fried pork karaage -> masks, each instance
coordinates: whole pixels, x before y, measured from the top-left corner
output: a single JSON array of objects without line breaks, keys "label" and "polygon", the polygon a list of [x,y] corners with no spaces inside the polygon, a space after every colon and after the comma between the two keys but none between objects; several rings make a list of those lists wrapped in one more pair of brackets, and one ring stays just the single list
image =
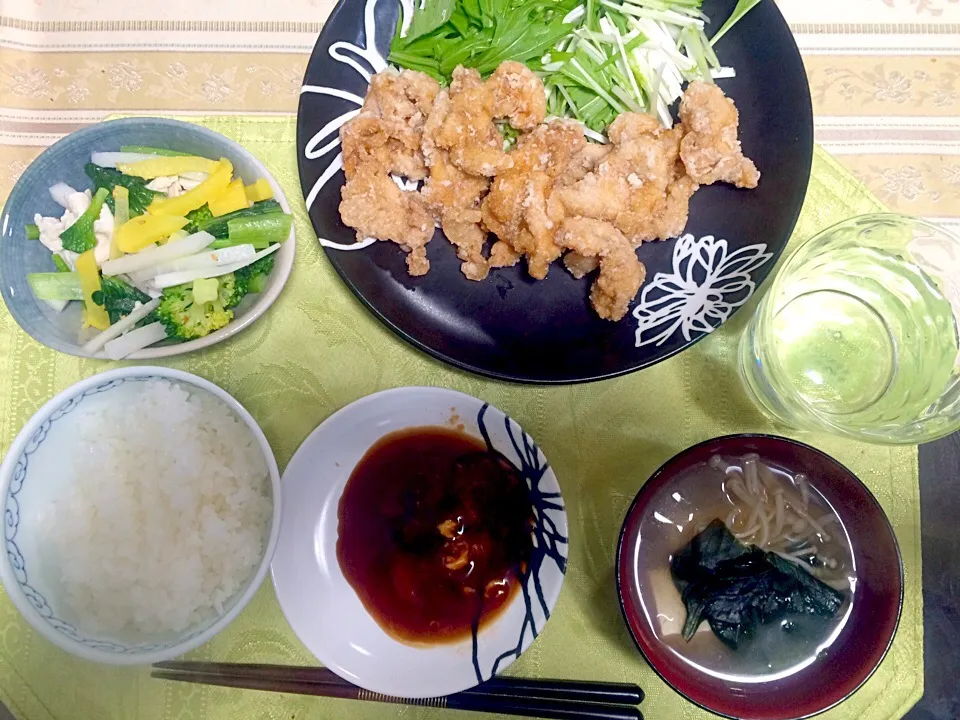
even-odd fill
[{"label": "fried pork karaage", "polygon": [[512,152],[513,166],[496,176],[482,205],[483,224],[513,251],[513,256],[526,255],[528,271],[533,278],[542,279],[546,277],[550,264],[562,255],[562,249],[555,241],[558,224],[564,218],[550,202],[556,178],[564,172],[573,156],[585,146],[586,142],[581,124],[571,120],[555,120],[537,126],[529,133],[520,137]]},{"label": "fried pork karaage", "polygon": [[397,243],[408,253],[406,260],[409,273],[414,276],[426,274],[430,270],[425,247],[433,235],[435,226],[433,217],[418,194],[401,190],[390,176],[371,164],[359,166],[341,192],[340,214],[344,223],[357,229],[358,239],[372,237]]},{"label": "fried pork karaage", "polygon": [[424,125],[422,144],[425,160],[431,172],[423,187],[422,196],[443,230],[445,237],[456,247],[458,257],[462,261],[461,271],[469,280],[480,281],[487,276],[489,269],[488,262],[483,252],[488,232],[481,227],[480,201],[489,188],[489,179],[482,175],[472,175],[458,167],[451,159],[449,150],[437,143],[437,136],[450,116],[451,99],[445,89],[438,94],[433,109]]},{"label": "fried pork karaage", "polygon": [[493,93],[493,114],[495,118],[508,120],[515,129],[523,131],[531,130],[544,121],[546,113],[546,98],[542,82],[536,75],[523,64],[512,61],[507,61],[500,64],[486,83]]},{"label": "fried pork karaage", "polygon": [[575,250],[571,250],[563,255],[563,261],[566,268],[570,274],[578,280],[585,277],[594,271],[599,267],[599,259],[595,256],[584,256]]},{"label": "fried pork karaage", "polygon": [[476,70],[459,67],[454,70],[446,101],[435,105],[430,122],[436,129],[432,134],[430,142],[437,148],[447,151],[453,164],[468,174],[490,177],[510,167],[511,161],[503,149],[503,139],[494,121],[494,94],[491,87],[485,83]]},{"label": "fried pork karaage", "polygon": [[438,150],[431,156],[430,176],[425,182],[422,195],[431,211],[439,221],[445,236],[457,249],[457,255],[462,262],[461,271],[469,280],[482,281],[489,272],[488,262],[483,252],[488,232],[481,227],[480,201],[489,188],[489,180],[481,176],[471,176],[451,163],[446,151]]},{"label": "fried pork karaage", "polygon": [[[545,114],[545,97],[541,81],[523,64],[505,61],[485,83],[476,71],[462,68],[455,69],[449,91],[440,91],[423,129],[423,152],[431,173],[424,187],[423,194],[449,241],[456,246],[458,257],[462,260],[461,271],[470,280],[483,280],[492,264],[483,254],[488,229],[481,226],[480,202],[489,188],[487,176],[509,171],[515,159],[503,151],[503,138],[496,126],[495,119],[506,119],[517,129],[534,129],[543,121]],[[518,254],[501,245],[492,251],[491,257],[495,267],[516,263]]]},{"label": "fried pork karaage", "polygon": [[574,154],[564,171],[557,179],[557,185],[562,186],[570,186],[580,181],[589,173],[595,171],[600,162],[612,151],[613,147],[609,144],[587,143]]},{"label": "fried pork karaage", "polygon": [[510,168],[512,161],[503,148],[503,138],[494,120],[507,120],[517,130],[531,130],[544,120],[546,105],[542,83],[536,75],[522,64],[514,62],[503,62],[488,80],[484,81],[476,70],[462,67],[454,69],[447,99],[434,106],[431,124],[435,129],[429,142],[434,146],[448,151],[453,164],[468,174],[490,177]]},{"label": "fried pork karaage", "polygon": [[[665,129],[655,117],[638,113],[621,113],[607,129],[607,145],[587,142],[582,125],[574,120],[545,120],[546,102],[542,81],[522,63],[503,62],[485,82],[476,70],[457,67],[446,90],[423,73],[386,71],[374,77],[361,113],[341,129],[346,184],[342,190],[341,217],[362,236],[393,240],[406,249],[409,272],[415,276],[429,271],[425,248],[437,223],[456,250],[464,277],[479,282],[494,268],[511,266],[523,259],[532,278],[545,279],[552,263],[562,256],[565,267],[576,279],[597,272],[589,296],[599,317],[616,321],[625,316],[647,273],[635,252],[640,243],[679,236],[687,225],[689,200],[702,183],[727,182],[746,188],[756,187],[760,172],[743,154],[737,135],[739,118],[736,107],[715,84],[691,83],[680,104],[680,124]],[[506,121],[521,134],[512,150],[506,152],[497,121]],[[425,181],[419,193],[403,191],[390,175]],[[485,256],[489,232],[496,238]]]},{"label": "fried pork karaage", "polygon": [[563,247],[573,250],[582,258],[597,258],[599,262],[599,275],[592,285],[590,294],[591,304],[601,318],[618,322],[627,312],[630,304],[636,295],[645,278],[646,270],[637,257],[635,249],[626,236],[609,222],[590,218],[576,217],[565,220],[557,236],[558,241]]},{"label": "fried pork karaage", "polygon": [[425,247],[434,234],[434,219],[419,194],[402,190],[390,176],[394,174],[417,180],[427,177],[427,169],[421,149],[422,131],[439,91],[438,83],[425,74],[408,70],[399,73],[388,70],[374,76],[360,113],[340,129],[344,171],[347,181],[341,191],[340,215],[344,223],[357,230],[358,242],[367,237],[393,241],[409,253],[406,260],[410,275],[423,275],[430,269]]},{"label": "fried pork karaage", "polygon": [[733,101],[726,97],[718,86],[702,82],[694,82],[689,85],[681,101],[678,115],[688,131],[681,142],[680,154],[687,172],[695,182],[706,185],[721,181],[743,188],[755,188],[761,176],[754,163],[743,155],[738,135],[739,114]]},{"label": "fried pork karaage", "polygon": [[[688,203],[697,186],[686,174],[679,160],[679,147],[683,133],[682,125],[665,130],[653,116],[634,113],[623,113],[607,128],[612,149],[606,154],[595,159],[595,166],[575,182],[557,189],[556,196],[569,214],[600,219],[610,222],[636,246],[645,241],[672,237],[681,233],[686,223]],[[577,173],[568,173],[567,177],[575,177]]]},{"label": "fried pork karaage", "polygon": [[421,150],[421,132],[439,91],[439,85],[434,79],[422,73],[406,70],[399,72],[387,70],[373,77],[360,114],[341,128],[341,138],[345,173],[349,178],[359,164],[375,163],[390,172],[416,180],[426,178],[427,171]]}]

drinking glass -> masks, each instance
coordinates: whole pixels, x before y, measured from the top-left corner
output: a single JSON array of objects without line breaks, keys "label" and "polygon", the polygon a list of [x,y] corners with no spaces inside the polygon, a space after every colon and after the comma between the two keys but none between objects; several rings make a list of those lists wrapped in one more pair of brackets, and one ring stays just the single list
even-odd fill
[{"label": "drinking glass", "polygon": [[960,315],[960,238],[920,219],[891,214],[871,214],[844,221],[809,239],[786,260],[748,326],[739,346],[739,371],[748,390],[764,413],[785,424],[805,429],[823,429],[873,442],[911,444],[933,440],[960,428],[960,363],[958,359],[958,319]]}]

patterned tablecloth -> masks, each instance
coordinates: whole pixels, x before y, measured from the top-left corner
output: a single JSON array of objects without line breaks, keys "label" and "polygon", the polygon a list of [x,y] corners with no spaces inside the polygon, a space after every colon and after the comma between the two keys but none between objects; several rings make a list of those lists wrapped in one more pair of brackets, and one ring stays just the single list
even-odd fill
[{"label": "patterned tablecloth", "polygon": [[[156,3],[86,0],[1,0],[0,5],[0,199],[4,199],[20,173],[41,150],[63,134],[117,111],[184,113],[294,113],[305,62],[333,0],[284,0],[267,3],[256,0],[166,0]],[[792,26],[805,59],[813,95],[817,139],[893,210],[930,217],[960,230],[960,0],[779,0],[779,5]]]},{"label": "patterned tablecloth", "polygon": [[[283,0],[269,4],[253,0],[167,0],[157,3],[86,0],[0,0],[0,201],[4,200],[20,173],[47,146],[65,134],[114,113],[223,115],[294,114],[304,65],[333,0]],[[960,231],[960,87],[960,0],[780,0],[779,5],[793,27],[805,59],[813,95],[817,140],[892,209],[931,218]],[[263,717],[278,717],[275,705],[263,705]],[[33,387],[31,393],[43,395],[44,388]]]}]

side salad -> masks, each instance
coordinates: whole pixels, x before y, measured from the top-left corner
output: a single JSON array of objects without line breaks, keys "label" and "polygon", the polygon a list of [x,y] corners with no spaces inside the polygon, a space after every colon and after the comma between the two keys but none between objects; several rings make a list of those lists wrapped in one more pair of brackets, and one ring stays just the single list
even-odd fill
[{"label": "side salad", "polygon": [[731,15],[710,38],[705,29],[710,20],[702,10],[702,0],[423,0],[393,37],[389,58],[394,65],[427,73],[446,86],[457,64],[475,68],[485,77],[502,62],[513,59],[526,65],[543,79],[550,115],[575,118],[583,122],[593,140],[603,141],[602,131],[620,112],[646,112],[657,116],[666,128],[672,125],[671,105],[681,97],[683,83],[699,80],[709,82],[734,75],[734,69],[722,66],[712,46],[761,0],[739,0]]},{"label": "side salad", "polygon": [[35,296],[59,313],[72,301],[83,303],[81,339],[95,332],[82,347],[91,354],[103,350],[110,359],[120,359],[160,341],[180,342],[203,337],[233,321],[235,309],[248,294],[261,292],[276,260],[274,254],[290,234],[292,219],[274,198],[270,183],[264,177],[246,186],[226,158],[215,160],[160,148],[124,147],[117,152],[95,152],[83,169],[94,187],[80,191],[60,182],[49,188],[50,195],[64,210],[60,218],[35,215],[34,223],[26,226],[26,239],[40,242],[51,252],[56,271],[32,273],[26,277]]}]

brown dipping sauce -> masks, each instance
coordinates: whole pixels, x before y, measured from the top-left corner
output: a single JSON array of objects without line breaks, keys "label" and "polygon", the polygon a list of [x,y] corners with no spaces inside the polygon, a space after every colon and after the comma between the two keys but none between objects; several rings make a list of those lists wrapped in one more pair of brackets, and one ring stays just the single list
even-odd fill
[{"label": "brown dipping sauce", "polygon": [[509,602],[527,568],[532,550],[533,515],[525,480],[503,456],[488,452],[483,442],[464,433],[440,427],[417,427],[391,433],[378,440],[364,455],[349,478],[339,504],[337,556],[341,570],[369,613],[387,633],[403,643],[430,644],[459,641],[492,620]]}]

